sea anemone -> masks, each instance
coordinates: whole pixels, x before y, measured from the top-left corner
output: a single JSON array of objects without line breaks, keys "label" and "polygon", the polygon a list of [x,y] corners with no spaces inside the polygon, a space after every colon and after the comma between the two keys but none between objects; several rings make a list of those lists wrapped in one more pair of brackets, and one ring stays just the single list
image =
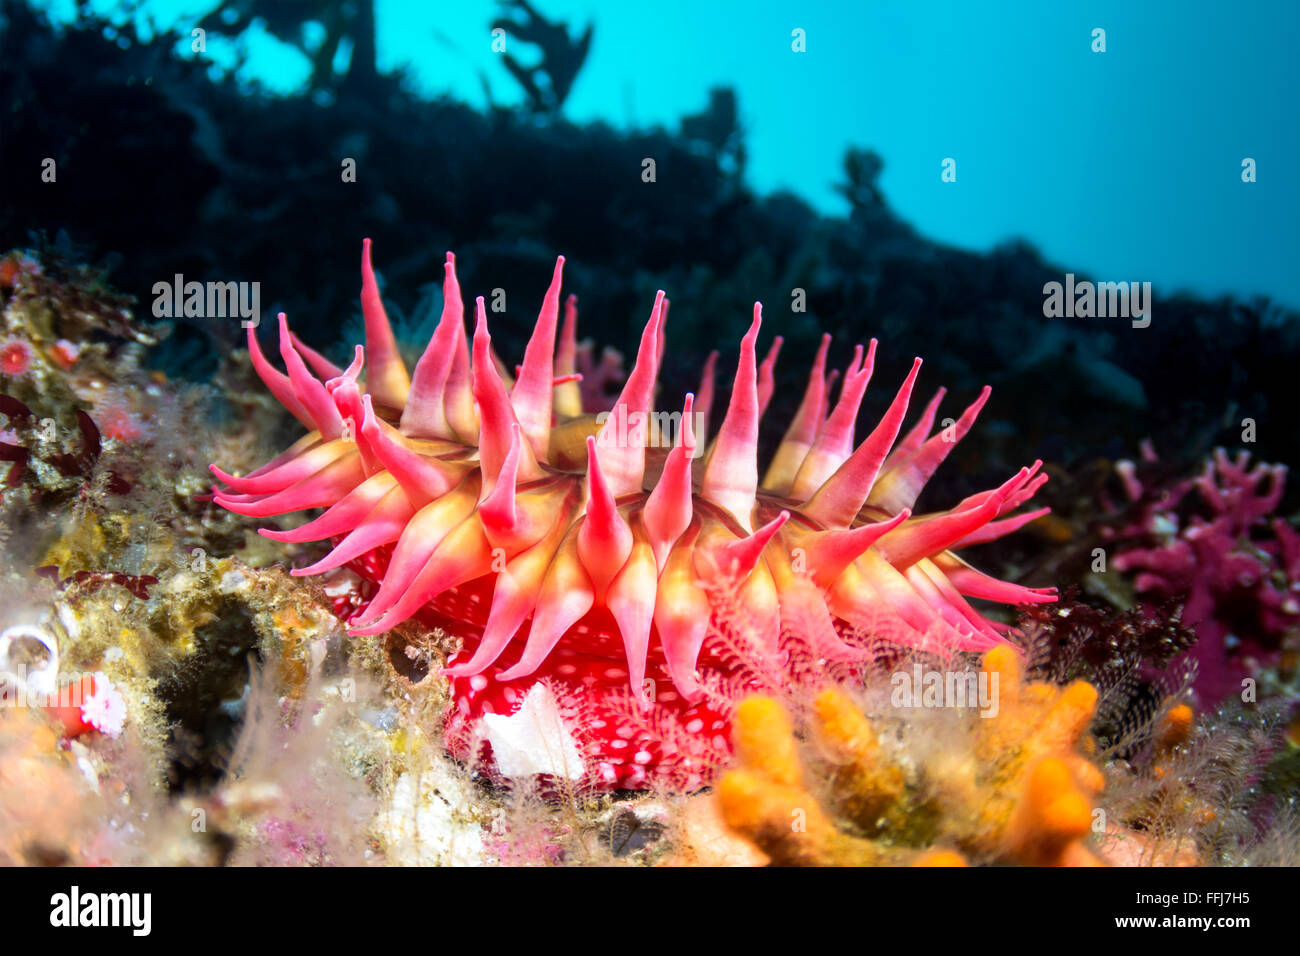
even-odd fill
[{"label": "sea anemone", "polygon": [[330,554],[294,575],[315,575],[348,565],[380,587],[348,624],[353,635],[381,634],[416,615],[464,639],[464,647],[445,672],[453,679],[447,741],[461,757],[512,744],[551,756],[514,768],[605,786],[699,786],[727,756],[731,693],[721,693],[730,663],[705,643],[722,610],[717,595],[730,594],[728,626],[754,655],[781,663],[793,638],[818,662],[860,662],[863,635],[911,647],[983,651],[1006,643],[1005,628],[979,614],[967,597],[1017,604],[1054,601],[1055,589],[1031,589],[983,575],[949,550],[999,538],[1047,510],[1003,517],[1031,498],[1045,480],[1037,464],[941,513],[912,515],[918,494],[987,402],[987,386],[953,425],[930,437],[943,389],[933,398],[913,428],[897,441],[921,364],[918,357],[878,426],[854,448],[855,420],[874,365],[876,341],[855,350],[832,410],[825,367],[829,335],[822,338],[805,395],[761,481],[757,457],[760,419],[773,391],[774,349],[760,365],[756,356],[761,306],[743,339],[729,407],[712,443],[692,422],[707,419],[712,374],[677,416],[654,412],[653,401],[669,303],[659,291],[622,392],[608,415],[585,415],[574,371],[576,308],[571,297],[560,324],[562,256],[513,382],[492,348],[482,296],[470,340],[452,254],[446,256],[442,319],[411,376],[403,364],[378,292],[366,239],[362,256],[365,344],[345,371],[297,341],[279,315],[280,351],[288,373],[273,368],[248,330],[250,360],[263,382],[310,432],[269,464],[241,478],[214,467],[216,503],[243,516],[264,517],[323,507],[325,513],[295,530],[260,532],[281,542],[335,541]]},{"label": "sea anemone", "polygon": [[26,373],[31,365],[33,354],[30,344],[24,340],[17,338],[12,338],[0,344],[0,373],[10,377],[19,377]]},{"label": "sea anemone", "polygon": [[105,438],[127,443],[137,441],[147,435],[143,421],[125,402],[108,399],[97,404],[96,411],[101,432]]},{"label": "sea anemone", "polygon": [[93,730],[110,737],[118,737],[122,732],[126,717],[126,704],[120,691],[103,672],[97,672],[92,675],[85,675],[66,688],[64,695],[69,700],[65,703],[61,698],[55,706],[47,708],[48,712],[62,723],[65,733],[70,737],[77,736]]}]

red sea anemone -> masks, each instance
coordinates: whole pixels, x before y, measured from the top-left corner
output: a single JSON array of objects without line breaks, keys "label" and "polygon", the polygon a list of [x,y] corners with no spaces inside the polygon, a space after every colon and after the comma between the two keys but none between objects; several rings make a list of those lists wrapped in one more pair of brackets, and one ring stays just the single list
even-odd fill
[{"label": "red sea anemone", "polygon": [[461,757],[491,750],[498,771],[509,777],[536,771],[536,751],[550,751],[545,772],[603,786],[698,786],[727,751],[727,657],[705,643],[729,594],[729,627],[755,656],[781,663],[791,634],[820,662],[861,660],[854,636],[864,632],[902,645],[982,651],[1004,642],[1001,630],[967,602],[968,596],[1010,603],[1053,601],[1055,590],[1026,588],[983,575],[950,551],[1009,533],[1043,512],[1002,517],[1028,500],[1046,479],[1037,464],[941,513],[912,515],[919,492],[983,408],[987,387],[951,428],[930,436],[942,390],[896,445],[921,362],[918,358],[881,421],[855,449],[855,421],[873,366],[876,344],[855,350],[833,409],[829,405],[824,337],[802,402],[762,479],[756,458],[760,419],[773,391],[774,350],[758,364],[759,305],[743,340],[729,407],[714,441],[692,429],[694,397],[687,394],[675,444],[661,452],[673,420],[651,406],[665,341],[667,300],[658,293],[623,391],[608,418],[584,415],[574,371],[575,315],[571,307],[560,330],[561,257],[513,383],[494,356],[481,296],[470,340],[452,254],[447,254],[442,318],[412,376],[407,375],[379,296],[366,240],[362,260],[366,345],[344,371],[296,341],[280,315],[280,350],[288,374],[272,368],[249,329],[250,359],[266,386],[310,432],[275,460],[242,478],[212,468],[224,486],[213,499],[232,512],[261,518],[314,507],[328,510],[301,528],[261,533],[284,543],[333,539],[332,552],[294,575],[316,575],[348,564],[380,587],[348,624],[353,634],[379,634],[416,615],[464,638],[464,649],[447,670],[454,691],[447,740]]},{"label": "red sea anemone", "polygon": [[145,432],[141,422],[129,409],[119,404],[107,404],[97,410],[101,430],[104,437],[124,442],[133,442],[144,436]]},{"label": "red sea anemone", "polygon": [[32,359],[32,349],[29,343],[21,339],[13,338],[0,344],[0,373],[12,377],[17,377],[26,373],[30,367]]}]

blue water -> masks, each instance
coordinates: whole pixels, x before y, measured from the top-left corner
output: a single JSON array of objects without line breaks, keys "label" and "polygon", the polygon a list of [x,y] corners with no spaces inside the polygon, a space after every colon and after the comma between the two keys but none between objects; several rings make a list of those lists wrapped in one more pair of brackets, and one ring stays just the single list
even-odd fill
[{"label": "blue water", "polygon": [[[544,14],[579,27],[595,21],[595,44],[564,112],[573,120],[604,120],[618,126],[667,125],[704,106],[710,86],[728,84],[738,89],[749,155],[748,178],[758,190],[792,189],[829,213],[846,211],[834,188],[846,146],[872,147],[885,158],[882,191],[898,213],[932,239],[980,251],[1012,238],[1027,238],[1058,266],[1105,280],[1151,281],[1158,296],[1184,289],[1203,295],[1262,293],[1300,308],[1300,112],[1299,1],[1232,3],[1197,0],[1080,3],[1014,0],[991,3],[885,0],[793,4],[786,0],[653,0],[535,0]],[[496,103],[516,103],[522,97],[491,48],[488,24],[498,7],[489,1],[376,0],[380,69],[407,66],[420,90],[484,105],[480,74],[487,77]],[[298,88],[309,74],[303,56],[267,36],[249,43],[251,72],[280,90]],[[144,8],[160,22],[186,24],[216,5],[210,0],[154,0]],[[214,38],[208,55],[227,63],[230,45]],[[1257,163],[1257,183],[1242,183],[1242,160]],[[956,183],[941,182],[941,162],[956,160]],[[791,30],[805,30],[807,52],[792,52]],[[1106,30],[1106,53],[1092,52],[1094,28]]]}]

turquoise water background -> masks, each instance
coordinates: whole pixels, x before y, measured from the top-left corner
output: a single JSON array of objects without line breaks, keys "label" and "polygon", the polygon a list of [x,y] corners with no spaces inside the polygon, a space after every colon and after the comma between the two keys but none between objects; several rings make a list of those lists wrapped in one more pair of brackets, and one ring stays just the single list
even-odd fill
[{"label": "turquoise water background", "polygon": [[[791,189],[830,214],[848,210],[834,188],[847,146],[872,147],[884,157],[881,189],[898,214],[932,239],[980,251],[1014,238],[1025,238],[1061,267],[1105,280],[1151,281],[1158,296],[1185,289],[1203,295],[1262,293],[1300,308],[1300,55],[1300,2],[1177,0],[1084,3],[1010,0],[992,3],[853,0],[849,2],[534,0],[547,17],[569,21],[574,33],[594,21],[593,50],[564,111],[574,121],[603,120],[617,127],[666,125],[705,107],[711,86],[728,85],[737,89],[748,150],[747,179],[758,190]],[[498,104],[518,103],[523,97],[491,48],[489,23],[499,10],[490,0],[375,0],[380,69],[408,66],[419,90],[485,106],[484,75]],[[300,89],[310,71],[299,52],[265,35],[249,40],[249,72],[278,90]],[[211,0],[151,0],[145,15],[183,29],[216,5]],[[231,63],[231,42],[213,37],[207,54],[219,65]],[[956,159],[956,183],[941,182],[941,162]],[[1254,158],[1258,182],[1242,183],[1241,163]],[[792,30],[806,31],[806,53],[792,51]],[[1092,51],[1094,28],[1106,30],[1106,53]],[[59,16],[72,9],[70,0],[44,4]],[[112,11],[116,4],[94,0],[95,10]]]}]

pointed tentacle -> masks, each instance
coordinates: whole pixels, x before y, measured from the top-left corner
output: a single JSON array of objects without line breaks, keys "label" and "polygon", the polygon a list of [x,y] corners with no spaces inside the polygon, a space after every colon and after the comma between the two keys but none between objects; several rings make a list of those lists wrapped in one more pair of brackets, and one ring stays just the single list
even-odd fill
[{"label": "pointed tentacle", "polygon": [[447,416],[447,398],[448,382],[456,355],[457,329],[463,336],[464,306],[456,273],[454,255],[448,251],[444,267],[443,304],[439,322],[414,370],[406,404],[401,415],[400,430],[411,437],[450,439],[456,436]]},{"label": "pointed tentacle", "polygon": [[588,436],[586,441],[588,456],[588,497],[585,515],[580,523],[576,543],[579,557],[591,580],[596,599],[602,600],[607,587],[626,561],[632,549],[632,531],[619,510],[602,470],[594,436]]},{"label": "pointed tentacle", "polygon": [[410,387],[410,381],[380,296],[371,261],[371,239],[363,239],[361,302],[365,327],[365,344],[370,361],[366,384],[368,393],[373,396],[375,402],[386,408],[396,410],[405,407]]},{"label": "pointed tentacle", "polygon": [[743,582],[758,564],[768,545],[790,517],[790,511],[782,510],[779,514],[754,532],[742,538],[736,538],[726,531],[721,531],[729,540],[696,544],[696,566],[702,578],[727,577]]},{"label": "pointed tentacle", "polygon": [[491,548],[477,515],[471,515],[449,531],[397,600],[378,617],[368,617],[366,622],[356,627],[348,626],[351,633],[362,635],[377,634],[389,630],[407,620],[434,598],[445,591],[487,574],[491,570],[492,557]]},{"label": "pointed tentacle", "polygon": [[468,340],[463,324],[457,324],[455,328],[455,342],[452,362],[445,389],[444,406],[447,421],[456,438],[468,446],[477,444],[479,433],[479,414],[473,392]]},{"label": "pointed tentacle", "polygon": [[824,483],[801,510],[829,527],[849,527],[868,498],[885,459],[899,432],[921,364],[921,358],[916,358],[909,374],[879,424],[846,461]]},{"label": "pointed tentacle", "polygon": [[[846,568],[831,589],[831,611],[855,626],[884,627],[886,637],[893,641],[921,649],[942,650],[946,647],[958,650],[986,650],[1000,641],[970,630],[956,630],[938,615],[899,571],[873,550],[868,550],[858,562]],[[902,626],[890,627],[889,618],[897,618]]]},{"label": "pointed tentacle", "polygon": [[697,583],[692,560],[692,548],[701,526],[696,519],[673,548],[659,580],[654,615],[654,621],[664,653],[667,670],[678,692],[688,700],[696,699],[702,694],[695,666],[709,626],[711,610],[707,596]]},{"label": "pointed tentacle", "polygon": [[971,609],[972,616],[965,615],[961,606],[970,607],[959,594],[955,595],[958,603],[953,603],[938,586],[938,582],[928,576],[919,561],[902,572],[919,597],[931,607],[955,633],[964,634],[974,633],[995,643],[1003,643],[1003,639],[987,620],[981,617]]},{"label": "pointed tentacle", "polygon": [[450,491],[461,478],[464,470],[426,457],[409,447],[401,433],[376,416],[370,394],[362,397],[362,433],[375,455],[403,486],[414,503],[420,506]]},{"label": "pointed tentacle", "polygon": [[845,372],[839,398],[833,410],[822,425],[817,437],[804,459],[792,485],[791,494],[798,499],[807,499],[842,465],[852,451],[856,420],[865,391],[873,372],[877,340],[871,339],[864,358],[862,346],[855,347],[854,358]]},{"label": "pointed tentacle", "polygon": [[470,473],[453,491],[431,502],[418,511],[408,523],[397,543],[378,591],[365,610],[352,623],[360,626],[379,618],[400,599],[452,529],[465,521],[473,513],[479,492],[478,474]]},{"label": "pointed tentacle", "polygon": [[578,384],[581,378],[576,371],[576,348],[577,296],[571,293],[566,299],[564,318],[560,333],[555,366],[555,377],[563,382],[555,387],[553,396],[554,410],[560,416],[571,418],[583,415],[581,390]]},{"label": "pointed tentacle", "polygon": [[254,328],[250,326],[247,330],[247,344],[251,363],[256,373],[276,399],[298,420],[309,430],[315,430],[317,426],[313,418],[301,401],[296,396],[289,377],[275,369],[265,357],[258,342]]},{"label": "pointed tentacle", "polygon": [[[472,367],[473,393],[480,411],[479,456],[484,478],[483,493],[486,497],[494,488],[510,447],[511,426],[519,425],[500,376],[490,358],[490,335],[488,331],[484,299],[480,296],[476,301],[476,323]],[[518,475],[525,480],[533,480],[542,474],[530,446],[526,443],[520,447],[516,466]]]},{"label": "pointed tentacle", "polygon": [[330,553],[315,563],[306,567],[292,570],[290,574],[296,577],[312,576],[337,568],[381,546],[397,541],[416,510],[402,488],[398,486],[394,488],[376,505],[359,526],[346,535]]},{"label": "pointed tentacle", "polygon": [[758,484],[757,462],[758,413],[755,346],[761,323],[761,304],[755,303],[751,327],[742,339],[736,377],[728,409],[705,468],[701,486],[701,495],[727,510],[747,532],[752,531],[751,516]]},{"label": "pointed tentacle", "polygon": [[322,383],[312,375],[293,346],[285,314],[279,312],[280,348],[295,395],[310,416],[316,427],[327,441],[336,438],[342,433],[342,422],[336,407]]},{"label": "pointed tentacle", "polygon": [[546,572],[552,563],[571,522],[563,516],[540,541],[509,560],[496,579],[491,606],[480,643],[469,660],[446,670],[447,676],[458,677],[474,676],[494,664],[536,608]]},{"label": "pointed tentacle", "polygon": [[783,496],[788,495],[798,470],[821,428],[824,413],[822,407],[826,387],[825,374],[826,358],[831,336],[824,333],[815,358],[803,398],[771,462],[762,482],[763,487]]},{"label": "pointed tentacle", "polygon": [[967,596],[1009,604],[1036,603],[1053,603],[1057,598],[1057,588],[1032,588],[994,578],[977,570],[949,551],[932,559],[959,592]]},{"label": "pointed tentacle", "polygon": [[898,444],[886,460],[884,467],[887,470],[901,461],[911,457],[924,443],[929,436],[936,418],[938,409],[946,393],[946,388],[940,387],[932,397],[917,422]]},{"label": "pointed tentacle", "polygon": [[383,497],[398,484],[388,472],[380,472],[369,478],[327,509],[321,516],[297,528],[286,531],[259,529],[257,533],[269,539],[286,543],[298,543],[323,540],[352,531],[360,525]]},{"label": "pointed tentacle", "polygon": [[555,522],[557,514],[566,515],[570,513],[573,500],[577,497],[576,490],[560,484],[550,483],[522,492],[518,491],[517,475],[522,439],[517,425],[512,427],[511,445],[494,490],[479,504],[479,514],[490,542],[511,556],[538,541]]},{"label": "pointed tentacle", "polygon": [[[227,473],[215,465],[209,466],[211,472],[237,495],[262,495],[282,491],[318,472],[347,453],[351,448],[348,442],[337,439],[317,445],[274,469],[254,476],[238,477]],[[223,493],[226,498],[236,496]]]},{"label": "pointed tentacle", "polygon": [[360,457],[353,447],[350,452],[337,459],[318,472],[284,490],[263,497],[214,495],[214,502],[230,511],[250,517],[265,517],[330,505],[344,496],[367,478]]},{"label": "pointed tentacle", "polygon": [[1023,470],[981,503],[961,511],[945,512],[909,523],[889,533],[877,543],[876,550],[896,567],[902,569],[920,559],[943,551],[995,518],[1004,498],[1026,480],[1028,469]]},{"label": "pointed tentacle", "polygon": [[332,395],[344,425],[342,436],[343,440],[353,442],[361,456],[367,475],[372,475],[383,470],[385,466],[377,454],[369,437],[365,432],[364,425],[366,404],[364,403],[356,381],[345,376],[335,380]]},{"label": "pointed tentacle", "polygon": [[693,394],[687,393],[682,416],[681,441],[670,450],[658,482],[648,497],[641,516],[658,565],[662,568],[672,545],[689,525],[693,514],[692,463],[697,447],[693,426]]},{"label": "pointed tentacle", "polygon": [[323,380],[339,377],[343,375],[343,369],[331,362],[318,352],[307,345],[297,336],[291,333],[291,341],[297,350],[304,358],[313,371]]},{"label": "pointed tentacle", "polygon": [[758,414],[760,419],[768,406],[775,388],[774,371],[775,365],[783,343],[783,337],[778,335],[774,337],[768,352],[758,368],[757,379]]},{"label": "pointed tentacle", "polygon": [[321,436],[313,430],[296,441],[287,449],[265,464],[247,473],[243,478],[252,478],[260,476],[274,470],[304,454],[321,443]]},{"label": "pointed tentacle", "polygon": [[510,395],[510,401],[524,436],[538,460],[545,462],[552,423],[552,410],[555,370],[555,349],[564,256],[559,256],[535,326],[527,346],[517,381]]},{"label": "pointed tentacle", "polygon": [[1050,513],[1052,509],[1048,506],[1010,518],[991,522],[954,543],[950,549],[957,550],[997,540],[1018,530],[1027,524]]},{"label": "pointed tentacle", "polygon": [[930,438],[910,457],[885,468],[868,499],[868,504],[880,507],[892,513],[904,507],[913,507],[923,487],[956,445],[969,431],[991,393],[990,386],[985,386],[978,397],[962,414],[955,424]]},{"label": "pointed tentacle", "polygon": [[654,616],[658,573],[658,564],[648,535],[640,522],[633,522],[633,545],[627,560],[609,587],[606,602],[620,630],[628,666],[630,688],[637,701],[644,704],[651,702],[645,692],[645,671]]},{"label": "pointed tentacle", "polygon": [[927,559],[919,562],[909,569],[909,574],[916,572],[925,574],[946,602],[963,616],[970,626],[986,636],[996,637],[1001,642],[1000,626],[981,615],[965,598],[951,582],[941,569],[932,561]]},{"label": "pointed tentacle", "polygon": [[808,535],[799,545],[804,548],[806,562],[813,580],[823,587],[828,587],[845,568],[883,537],[907,520],[911,514],[906,509],[898,515],[886,520],[849,530],[833,530],[818,532]]},{"label": "pointed tentacle", "polygon": [[532,674],[544,661],[565,633],[594,606],[595,597],[591,581],[579,557],[577,543],[577,525],[566,536],[548,570],[544,579],[527,641],[519,661],[499,675],[500,680],[507,681]]},{"label": "pointed tentacle", "polygon": [[612,493],[616,497],[641,491],[645,473],[645,446],[649,415],[653,409],[657,344],[664,294],[660,289],[642,335],[634,366],[612,411],[600,429],[597,443],[601,451],[601,462]]}]

